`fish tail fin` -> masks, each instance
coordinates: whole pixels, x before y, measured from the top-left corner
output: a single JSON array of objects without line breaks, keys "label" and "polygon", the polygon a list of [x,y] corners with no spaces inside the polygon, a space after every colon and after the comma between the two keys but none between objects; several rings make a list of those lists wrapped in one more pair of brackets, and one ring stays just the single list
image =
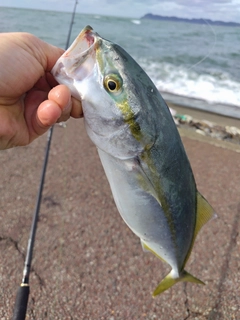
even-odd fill
[{"label": "fish tail fin", "polygon": [[166,290],[173,286],[175,284],[179,282],[191,282],[204,285],[206,284],[200,280],[184,270],[181,272],[180,276],[176,278],[174,277],[173,276],[173,269],[160,283],[156,288],[153,293],[152,296],[154,297],[162,293]]},{"label": "fish tail fin", "polygon": [[185,270],[184,270],[181,272],[181,276],[179,281],[184,282],[190,282],[199,284],[204,285],[205,285],[205,283],[191,274],[189,273]]}]

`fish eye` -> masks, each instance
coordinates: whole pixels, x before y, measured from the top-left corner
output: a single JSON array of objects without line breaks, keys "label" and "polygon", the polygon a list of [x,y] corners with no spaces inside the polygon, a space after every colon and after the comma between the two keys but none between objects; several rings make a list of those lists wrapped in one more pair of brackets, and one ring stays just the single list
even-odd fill
[{"label": "fish eye", "polygon": [[110,91],[114,91],[117,87],[117,83],[115,81],[109,80],[107,83],[108,88]]},{"label": "fish eye", "polygon": [[121,89],[122,85],[122,79],[118,76],[119,75],[113,74],[105,77],[104,82],[104,86],[106,90],[112,93],[116,93],[117,92]]}]

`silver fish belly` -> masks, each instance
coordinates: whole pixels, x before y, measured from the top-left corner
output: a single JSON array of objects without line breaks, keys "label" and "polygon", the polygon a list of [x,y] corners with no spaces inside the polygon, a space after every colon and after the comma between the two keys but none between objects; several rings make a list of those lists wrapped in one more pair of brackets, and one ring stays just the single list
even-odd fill
[{"label": "silver fish belly", "polygon": [[185,265],[190,255],[194,241],[198,232],[204,224],[214,216],[213,209],[197,190],[192,170],[176,127],[169,110],[163,99],[151,80],[133,58],[119,46],[102,38],[88,26],[80,34],[71,46],[57,62],[53,69],[52,73],[58,82],[67,85],[75,97],[82,100],[85,123],[88,134],[97,147],[99,155],[107,177],[118,209],[125,222],[140,239],[144,250],[150,251],[170,265],[172,269],[168,275],[162,280],[153,293],[154,296],[166,290],[179,281],[187,281],[204,284],[185,270]]}]

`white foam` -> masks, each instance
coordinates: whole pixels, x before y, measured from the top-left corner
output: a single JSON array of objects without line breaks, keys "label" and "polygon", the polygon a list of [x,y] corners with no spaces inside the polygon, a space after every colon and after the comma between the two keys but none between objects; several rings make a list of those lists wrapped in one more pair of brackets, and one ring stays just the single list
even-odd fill
[{"label": "white foam", "polygon": [[131,22],[138,25],[141,24],[141,21],[136,19],[132,19],[134,20],[131,20]]},{"label": "white foam", "polygon": [[205,74],[199,74],[195,71],[181,66],[177,67],[169,63],[164,62],[147,64],[143,59],[140,63],[160,91],[163,91],[192,98],[205,100],[212,104],[216,103],[227,104],[227,105],[231,104],[240,107],[240,83],[233,80],[231,78],[227,73],[220,72]]}]

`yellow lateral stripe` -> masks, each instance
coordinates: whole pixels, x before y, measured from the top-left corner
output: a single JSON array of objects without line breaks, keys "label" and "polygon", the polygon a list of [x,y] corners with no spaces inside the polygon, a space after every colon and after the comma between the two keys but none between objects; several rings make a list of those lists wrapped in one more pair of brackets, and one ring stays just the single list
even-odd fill
[{"label": "yellow lateral stripe", "polygon": [[134,138],[138,141],[140,141],[142,137],[142,134],[141,129],[139,125],[134,119],[134,113],[131,108],[126,98],[124,102],[118,103],[116,101],[116,105],[121,111],[122,112],[124,121],[128,124],[131,132]]}]

